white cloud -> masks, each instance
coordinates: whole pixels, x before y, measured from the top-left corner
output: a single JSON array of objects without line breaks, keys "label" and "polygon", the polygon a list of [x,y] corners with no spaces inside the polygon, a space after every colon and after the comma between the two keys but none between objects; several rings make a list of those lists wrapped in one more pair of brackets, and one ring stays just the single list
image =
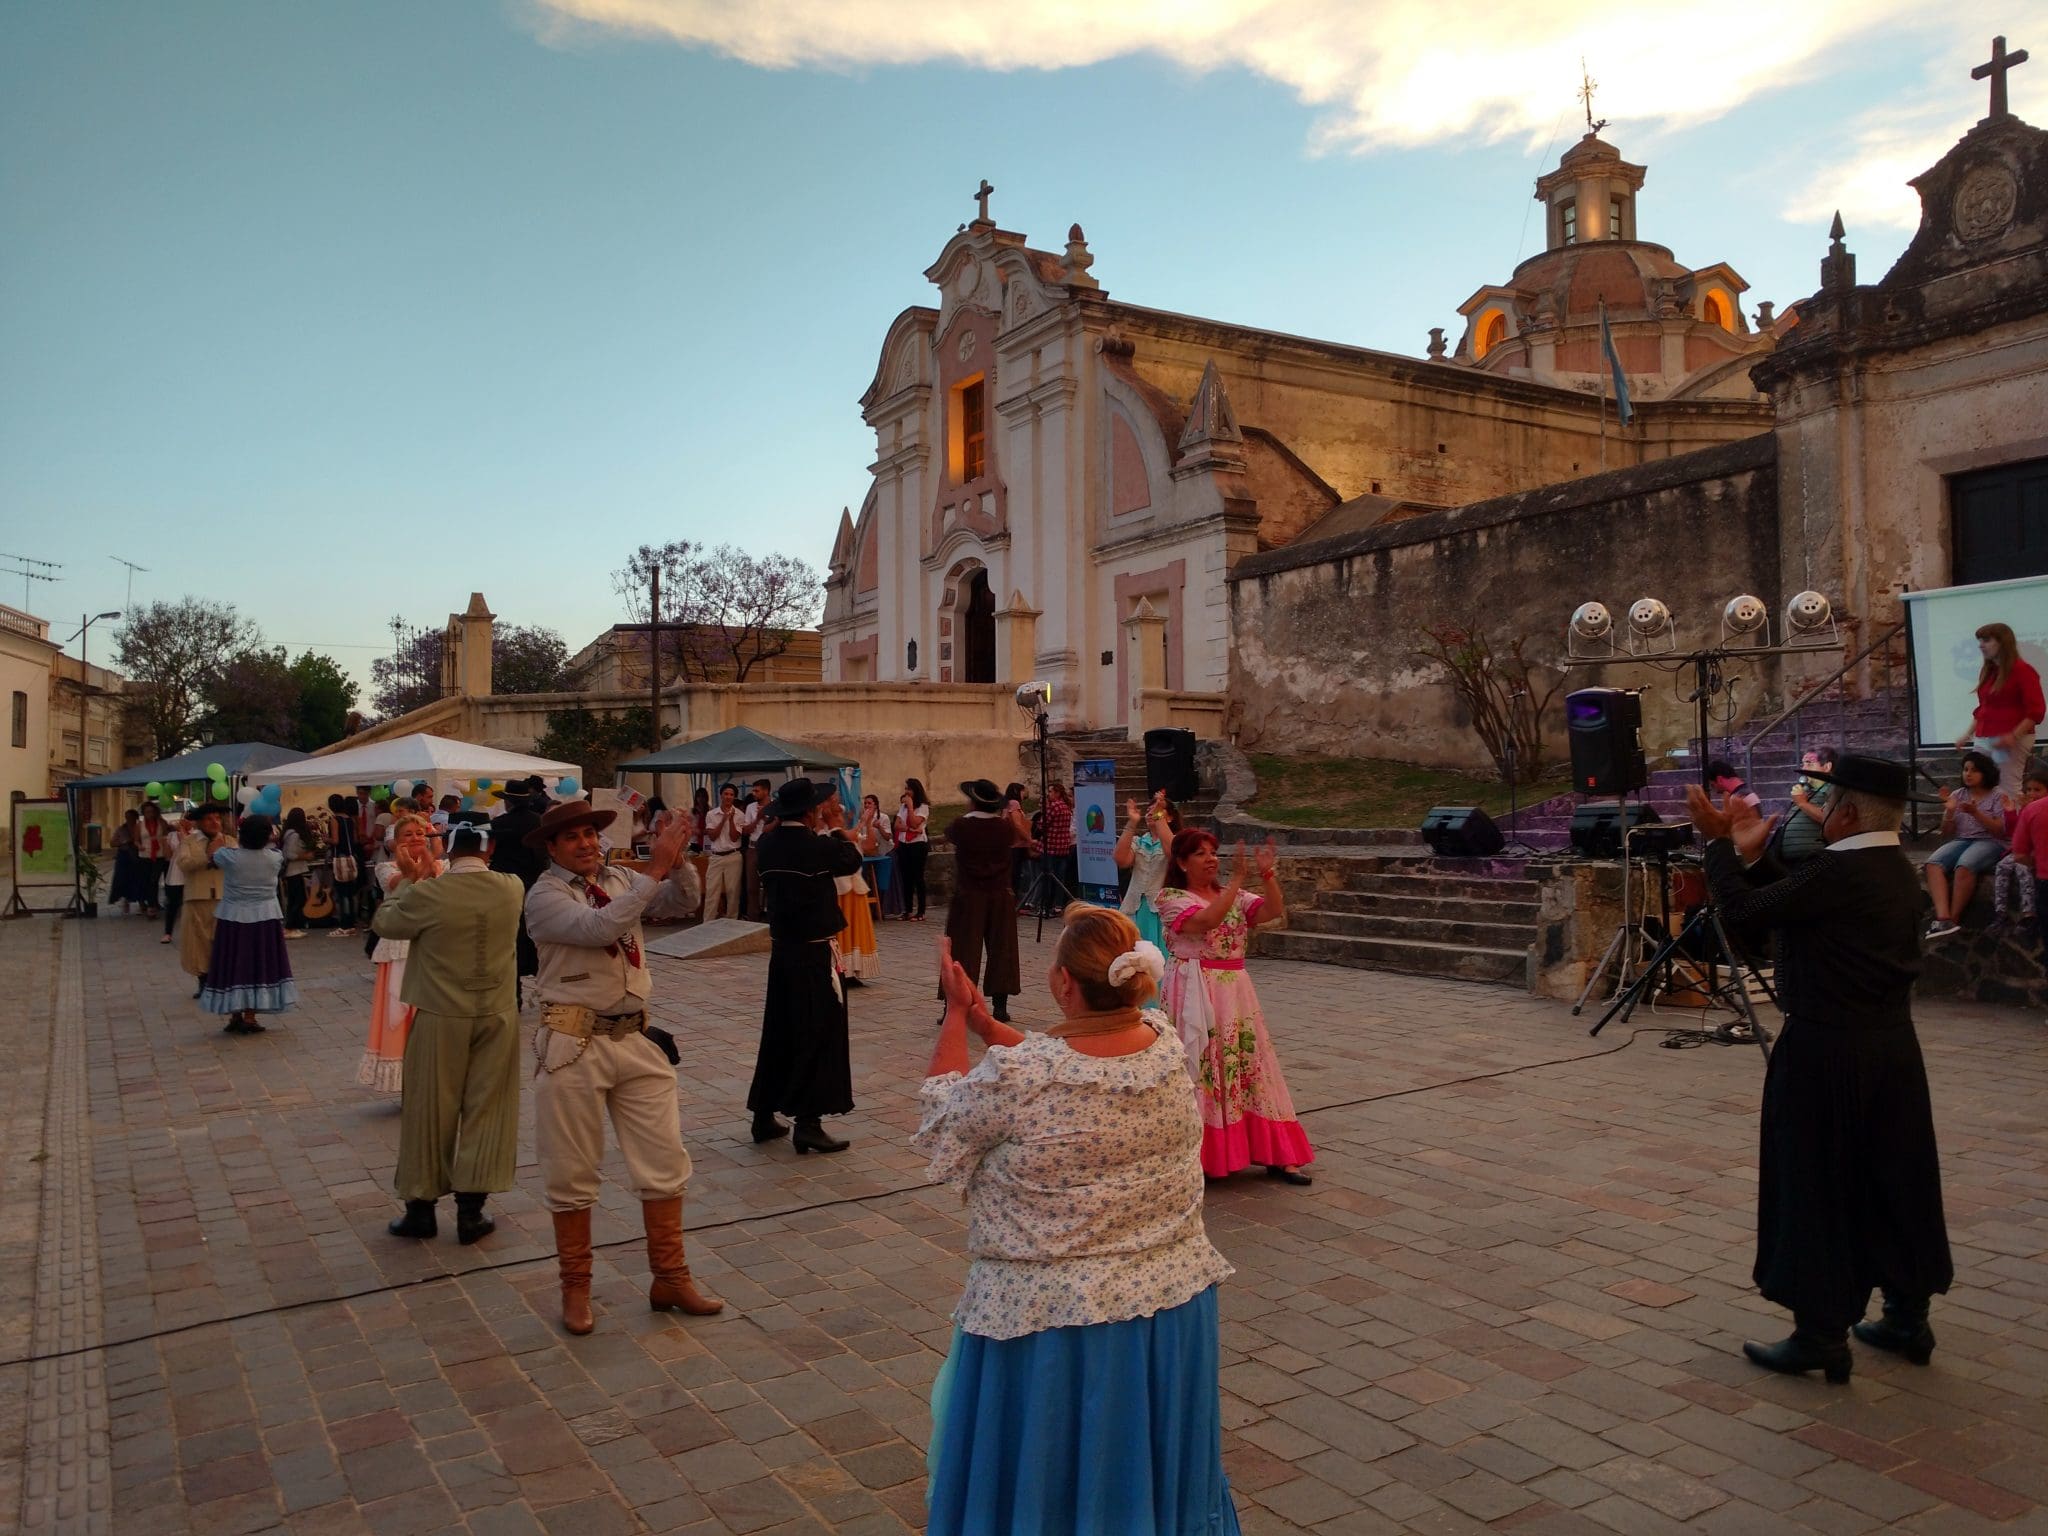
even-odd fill
[{"label": "white cloud", "polygon": [[1069,68],[1147,53],[1199,72],[1241,66],[1281,84],[1324,112],[1317,141],[1345,150],[1410,145],[1474,134],[1488,138],[1546,135],[1577,84],[1582,54],[1599,84],[1596,111],[1616,120],[1681,122],[1715,117],[1758,93],[1814,73],[1828,49],[1927,9],[1901,0],[1667,0],[1648,9],[1633,0],[1214,0],[750,0],[530,0],[547,36],[562,42],[587,29],[620,31],[709,49],[759,67],[837,69],[936,62],[992,70]]}]

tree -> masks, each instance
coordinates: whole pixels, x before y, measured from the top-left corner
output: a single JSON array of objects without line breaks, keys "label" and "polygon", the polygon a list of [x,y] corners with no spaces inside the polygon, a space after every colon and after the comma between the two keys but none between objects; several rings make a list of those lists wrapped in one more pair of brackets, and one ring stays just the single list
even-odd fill
[{"label": "tree", "polygon": [[1419,659],[1438,663],[1450,673],[1454,691],[1471,715],[1471,723],[1504,778],[1512,758],[1517,782],[1527,785],[1539,781],[1543,766],[1543,715],[1565,682],[1562,673],[1546,687],[1536,673],[1554,669],[1525,657],[1525,639],[1515,638],[1504,653],[1497,653],[1487,635],[1476,625],[1423,628],[1427,646],[1414,654]]},{"label": "tree", "polygon": [[306,651],[290,664],[290,673],[298,688],[297,725],[292,745],[302,751],[310,752],[345,738],[351,731],[350,720],[356,695],[356,686],[331,657]]},{"label": "tree", "polygon": [[206,688],[206,709],[200,720],[200,735],[208,742],[262,741],[277,744],[291,743],[297,735],[300,689],[282,647],[247,650],[229,659]]},{"label": "tree", "polygon": [[573,763],[581,766],[585,783],[611,782],[620,759],[643,752],[652,737],[652,716],[648,706],[636,706],[614,713],[598,714],[579,705],[565,710],[549,711],[547,732],[535,743],[535,755]]},{"label": "tree", "polygon": [[[633,622],[643,624],[656,621],[679,628],[662,632],[655,652],[660,662],[662,687],[673,681],[687,681],[693,676],[708,681],[716,659],[706,653],[697,627],[704,622],[705,610],[698,546],[684,539],[657,545],[642,544],[624,566],[613,573],[613,584],[623,599]],[[655,575],[659,575],[660,612],[651,611]]]},{"label": "tree", "polygon": [[779,554],[756,557],[732,546],[722,546],[700,561],[699,581],[705,595],[706,619],[736,682],[745,682],[753,665],[788,650],[794,632],[817,623],[823,588],[815,570],[797,558]]},{"label": "tree", "polygon": [[[413,629],[397,616],[389,622],[394,638],[393,654],[373,660],[371,704],[383,718],[393,718],[440,699],[445,632],[437,629]],[[568,650],[558,633],[541,626],[494,625],[492,650],[493,694],[521,694],[555,691],[563,686]]]},{"label": "tree", "polygon": [[115,634],[117,664],[128,680],[125,706],[143,720],[157,757],[172,757],[195,745],[209,690],[233,658],[260,645],[260,632],[229,604],[188,596],[174,602],[158,601],[133,611]]}]

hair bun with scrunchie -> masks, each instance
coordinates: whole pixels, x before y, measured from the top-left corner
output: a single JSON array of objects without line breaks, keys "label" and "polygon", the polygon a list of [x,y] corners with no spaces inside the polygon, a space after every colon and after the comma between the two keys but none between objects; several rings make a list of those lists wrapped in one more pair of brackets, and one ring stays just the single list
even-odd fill
[{"label": "hair bun with scrunchie", "polygon": [[1156,985],[1163,977],[1166,967],[1165,957],[1158,947],[1149,941],[1140,939],[1135,946],[1112,961],[1107,970],[1107,979],[1112,985],[1120,987],[1141,971]]}]

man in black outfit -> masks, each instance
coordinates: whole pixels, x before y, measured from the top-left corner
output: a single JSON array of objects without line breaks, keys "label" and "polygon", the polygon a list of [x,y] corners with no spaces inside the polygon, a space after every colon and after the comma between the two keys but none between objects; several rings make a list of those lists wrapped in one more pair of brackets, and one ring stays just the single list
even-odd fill
[{"label": "man in black outfit", "polygon": [[[493,872],[515,874],[529,893],[550,862],[544,848],[528,848],[525,837],[537,827],[548,804],[545,789],[539,778],[508,781],[501,790],[506,810],[494,823],[490,840],[489,867]],[[538,953],[528,934],[523,910],[518,927],[516,972],[521,1006],[525,980],[538,975]]]},{"label": "man in black outfit", "polygon": [[[1772,823],[1732,794],[1718,808],[1698,786],[1687,790],[1691,820],[1708,841],[1703,857],[1725,923],[1776,933],[1776,987],[1785,1018],[1767,1067],[1761,1111],[1756,1282],[1763,1296],[1793,1311],[1794,1332],[1777,1344],[1744,1343],[1747,1358],[1770,1370],[1795,1374],[1820,1369],[1831,1383],[1847,1382],[1852,1366],[1846,1335],[1925,1365],[1936,1343],[1927,1319],[1930,1296],[1947,1291],[1953,1272],[1942,1207],[1939,1161],[1925,1070],[1910,1011],[1911,987],[1919,972],[1920,887],[1896,831],[1910,790],[1908,768],[1883,758],[1842,754],[1831,770],[1809,770],[1809,776],[1830,783],[1822,851],[1789,872],[1765,854]],[[1862,1322],[1873,1286],[1884,1291],[1882,1320]]]},{"label": "man in black outfit", "polygon": [[758,842],[759,869],[771,942],[762,1032],[748,1101],[754,1141],[764,1142],[792,1132],[776,1115],[787,1114],[794,1123],[793,1144],[798,1153],[843,1151],[850,1144],[823,1131],[819,1117],[852,1111],[848,1010],[830,941],[846,924],[837,896],[836,878],[859,871],[862,859],[858,844],[846,833],[837,792],[804,778],[784,782],[765,811],[776,820]]}]

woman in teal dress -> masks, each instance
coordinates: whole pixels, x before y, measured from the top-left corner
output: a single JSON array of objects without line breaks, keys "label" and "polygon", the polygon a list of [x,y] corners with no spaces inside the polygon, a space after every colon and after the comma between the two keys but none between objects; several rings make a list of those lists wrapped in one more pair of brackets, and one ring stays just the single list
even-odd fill
[{"label": "woman in teal dress", "polygon": [[1164,929],[1156,909],[1156,899],[1164,881],[1172,840],[1181,828],[1180,815],[1162,790],[1154,795],[1149,806],[1141,808],[1135,797],[1127,802],[1127,823],[1113,854],[1118,867],[1132,871],[1121,905],[1121,910],[1134,921],[1142,937],[1163,951],[1167,948]]}]

